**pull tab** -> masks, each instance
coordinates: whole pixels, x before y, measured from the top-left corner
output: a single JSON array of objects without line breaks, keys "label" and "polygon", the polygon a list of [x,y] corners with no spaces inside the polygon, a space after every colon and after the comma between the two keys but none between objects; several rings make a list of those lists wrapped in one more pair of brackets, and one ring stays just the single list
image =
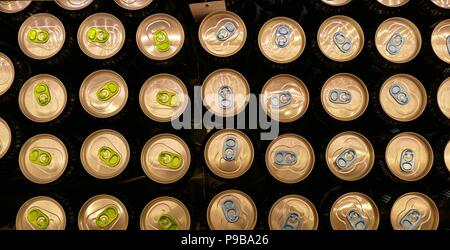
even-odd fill
[{"label": "pull tab", "polygon": [[234,138],[227,138],[224,142],[223,147],[222,156],[224,160],[229,161],[235,160],[235,158],[237,154],[238,145],[237,144],[237,140]]},{"label": "pull tab", "polygon": [[222,86],[218,91],[219,101],[219,105],[220,107],[225,109],[230,108],[234,105],[233,104],[234,101],[232,88],[228,86]]},{"label": "pull tab", "polygon": [[98,152],[98,155],[101,161],[110,167],[114,167],[118,165],[120,162],[121,157],[120,157],[119,153],[118,153],[111,148],[107,146],[104,146],[100,148]]},{"label": "pull tab", "polygon": [[101,101],[106,101],[110,99],[116,95],[119,91],[119,86],[116,82],[112,81],[109,81],[99,88],[96,93],[97,98]]},{"label": "pull tab", "polygon": [[159,163],[164,166],[171,169],[176,169],[180,168],[183,162],[181,155],[174,153],[166,151],[164,151],[159,154],[158,159]]},{"label": "pull tab", "polygon": [[159,218],[158,223],[161,230],[178,230],[180,229],[178,224],[176,220],[169,215],[168,214],[164,214],[166,215],[163,215]]},{"label": "pull tab", "polygon": [[389,91],[390,95],[394,98],[395,101],[401,105],[406,105],[409,101],[409,96],[405,89],[400,85],[398,84],[394,84],[390,87]]},{"label": "pull tab", "polygon": [[276,93],[272,94],[270,98],[271,104],[273,108],[278,108],[278,109],[286,106],[290,104],[292,100],[292,94],[288,91],[282,91],[284,92]]},{"label": "pull tab", "polygon": [[50,103],[51,99],[50,91],[48,85],[44,83],[38,83],[34,88],[34,92],[35,98],[38,104],[42,106],[45,106]]},{"label": "pull tab", "polygon": [[297,156],[294,152],[290,151],[277,151],[275,154],[275,164],[283,166],[291,166],[297,163]]},{"label": "pull tab", "polygon": [[408,173],[412,172],[415,164],[415,152],[410,149],[406,149],[401,153],[400,166],[401,170]]},{"label": "pull tab", "polygon": [[446,41],[448,54],[450,55],[450,34],[448,37],[447,35]]},{"label": "pull tab", "polygon": [[108,206],[110,207],[105,208],[101,213],[97,215],[96,220],[96,225],[101,228],[103,228],[107,227],[113,223],[118,217],[119,216],[117,207],[112,206]]},{"label": "pull tab", "polygon": [[153,39],[154,44],[158,51],[163,52],[167,52],[170,48],[170,42],[169,37],[166,31],[164,30],[158,30],[154,32]]},{"label": "pull tab", "polygon": [[29,156],[29,160],[33,163],[42,166],[46,166],[50,165],[51,161],[52,161],[52,157],[50,153],[44,150],[38,149],[34,149],[30,152]]},{"label": "pull tab", "polygon": [[289,44],[289,40],[288,37],[291,31],[289,27],[285,25],[280,25],[276,28],[275,39],[275,43],[279,48],[283,48],[287,46]]},{"label": "pull tab", "polygon": [[28,32],[28,40],[31,42],[41,44],[46,43],[49,39],[49,32],[46,30],[35,28],[31,28]]},{"label": "pull tab", "polygon": [[414,209],[412,209],[408,211],[407,214],[402,217],[400,221],[400,225],[401,225],[403,229],[408,230],[414,230],[420,221],[422,216],[421,215],[418,210]]},{"label": "pull tab", "polygon": [[350,148],[348,149],[346,149],[336,158],[335,163],[337,167],[343,170],[348,169],[353,163],[356,159],[356,153],[354,149]]},{"label": "pull tab", "polygon": [[228,222],[234,223],[238,221],[240,214],[240,212],[236,206],[235,202],[231,200],[227,200],[223,202],[222,207],[223,212],[225,217]]},{"label": "pull tab", "polygon": [[339,32],[336,32],[333,38],[333,40],[334,44],[338,47],[341,52],[345,53],[349,52],[352,48],[353,47],[351,42],[349,38],[342,32],[338,31]]},{"label": "pull tab", "polygon": [[100,28],[92,27],[88,29],[87,34],[87,38],[89,42],[96,43],[104,43],[108,41],[110,35],[108,31],[106,29],[102,28]]},{"label": "pull tab", "polygon": [[388,41],[386,48],[386,49],[391,55],[395,55],[399,53],[404,43],[404,39],[400,34],[396,33],[392,35]]},{"label": "pull tab", "polygon": [[177,94],[173,92],[164,90],[158,92],[156,98],[158,103],[162,105],[170,107],[174,107],[178,106],[179,102],[179,98]]},{"label": "pull tab", "polygon": [[48,216],[43,212],[39,209],[32,209],[32,210],[28,212],[27,217],[28,222],[34,227],[41,230],[45,229],[49,226],[50,220]]},{"label": "pull tab", "polygon": [[347,215],[347,219],[349,223],[350,223],[353,230],[363,230],[367,229],[366,221],[364,219],[357,211],[353,210],[351,210]]},{"label": "pull tab", "polygon": [[352,97],[350,92],[346,90],[338,89],[334,89],[329,92],[329,98],[330,102],[337,104],[347,104],[351,102]]},{"label": "pull tab", "polygon": [[229,39],[235,32],[236,31],[236,27],[234,23],[229,21],[228,21],[216,31],[216,38],[220,41],[225,41]]},{"label": "pull tab", "polygon": [[290,212],[287,216],[283,224],[282,229],[285,230],[297,230],[299,226],[300,222],[300,217],[297,213],[293,212]]}]

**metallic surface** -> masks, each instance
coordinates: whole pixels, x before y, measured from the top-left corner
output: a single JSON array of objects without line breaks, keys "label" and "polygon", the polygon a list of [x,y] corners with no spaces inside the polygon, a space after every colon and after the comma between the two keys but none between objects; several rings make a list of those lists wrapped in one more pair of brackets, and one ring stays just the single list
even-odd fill
[{"label": "metallic surface", "polygon": [[380,216],[377,206],[371,198],[362,193],[354,192],[350,192],[339,197],[334,203],[331,209],[330,214],[330,220],[333,230],[352,230],[353,228],[347,217],[350,212],[353,211],[357,212],[362,218],[365,222],[365,230],[376,230],[379,224]]},{"label": "metallic surface", "polygon": [[0,159],[7,153],[12,141],[12,137],[11,130],[9,126],[5,120],[0,117]]},{"label": "metallic surface", "polygon": [[117,4],[121,7],[128,10],[139,10],[144,8],[151,4],[154,1],[152,0],[114,0],[116,4]]},{"label": "metallic surface", "polygon": [[78,10],[80,10],[90,5],[94,0],[55,0],[55,3],[61,7],[67,10],[73,11]]},{"label": "metallic surface", "polygon": [[450,141],[449,141],[446,146],[444,150],[444,156],[443,154],[444,160],[444,162],[449,172],[450,172]]},{"label": "metallic surface", "polygon": [[5,92],[9,90],[14,81],[15,75],[15,70],[13,62],[10,60],[8,56],[0,52],[0,96],[4,94]]},{"label": "metallic surface", "polygon": [[9,13],[16,13],[21,11],[27,7],[32,1],[29,1],[21,0],[19,1],[0,1],[0,12]]},{"label": "metallic surface", "polygon": [[376,0],[380,3],[385,6],[390,7],[399,7],[404,5],[410,1],[408,0]]},{"label": "metallic surface", "polygon": [[448,0],[429,0],[437,6],[441,8],[448,9],[450,9],[450,1]]},{"label": "metallic surface", "polygon": [[437,102],[440,109],[443,114],[449,119],[450,119],[450,77],[447,77],[441,84],[438,89],[437,96]]},{"label": "metallic surface", "polygon": [[432,48],[435,54],[443,61],[448,64],[450,64],[450,45],[449,41],[450,37],[450,19],[446,19],[446,20],[441,21],[434,29],[431,36],[431,42]]},{"label": "metallic surface", "polygon": [[140,217],[140,226],[141,230],[162,230],[158,222],[161,216],[168,215],[175,220],[180,230],[189,230],[190,228],[191,220],[189,211],[185,205],[181,201],[177,199],[172,197],[165,196],[154,199],[147,204],[143,210]]},{"label": "metallic surface", "polygon": [[30,223],[27,217],[28,213],[36,209],[40,210],[43,213],[47,216],[48,220],[48,226],[44,230],[64,230],[66,225],[66,215],[62,206],[55,200],[49,197],[45,196],[38,196],[30,199],[25,202],[20,208],[17,214],[16,219],[16,230],[43,230]]},{"label": "metallic surface", "polygon": [[268,218],[269,226],[271,230],[283,230],[283,226],[285,223],[286,219],[289,215],[291,213],[295,214],[299,216],[299,223],[297,228],[294,228],[294,230],[316,230],[318,226],[319,221],[319,217],[316,209],[312,202],[306,198],[302,196],[298,195],[287,195],[277,200],[273,205],[270,210]]},{"label": "metallic surface", "polygon": [[398,198],[394,203],[391,209],[390,216],[392,227],[396,230],[402,230],[406,229],[401,225],[401,220],[406,216],[410,210],[416,210],[420,215],[420,219],[416,223],[415,227],[409,229],[418,230],[436,230],[439,224],[439,212],[434,201],[424,194],[415,192],[410,192],[412,193],[407,193]]},{"label": "metallic surface", "polygon": [[332,6],[342,6],[351,2],[351,0],[320,0],[324,3]]},{"label": "metallic surface", "polygon": [[[80,230],[126,230],[127,228],[129,219],[127,210],[124,204],[120,200],[113,196],[109,195],[96,195],[84,203],[79,212],[78,217],[78,226]],[[117,209],[118,213],[118,217],[108,226],[104,228],[99,227],[96,223],[97,216],[106,208],[110,207],[112,206]]]}]

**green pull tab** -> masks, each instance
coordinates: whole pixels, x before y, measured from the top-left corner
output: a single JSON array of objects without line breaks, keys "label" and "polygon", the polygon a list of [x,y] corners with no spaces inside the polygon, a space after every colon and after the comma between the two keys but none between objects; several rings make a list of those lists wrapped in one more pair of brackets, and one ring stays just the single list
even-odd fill
[{"label": "green pull tab", "polygon": [[52,159],[52,157],[50,153],[46,151],[39,149],[34,149],[30,152],[29,156],[29,160],[33,163],[43,166],[47,166],[51,163]]},{"label": "green pull tab", "polygon": [[116,95],[119,91],[119,86],[116,82],[112,81],[110,81],[106,83],[101,87],[97,90],[96,94],[98,99],[102,101],[106,101],[110,99]]},{"label": "green pull tab", "polygon": [[180,229],[178,224],[176,220],[169,215],[167,213],[166,215],[162,215],[159,219],[158,222],[161,230],[178,230]]},{"label": "green pull tab", "polygon": [[104,43],[108,41],[109,37],[110,36],[108,31],[102,28],[90,27],[87,32],[87,37],[90,42],[97,43]]},{"label": "green pull tab", "polygon": [[38,229],[46,229],[48,226],[50,222],[49,217],[39,209],[34,209],[28,212],[27,218],[28,222]]},{"label": "green pull tab", "polygon": [[160,52],[165,52],[169,50],[170,48],[170,43],[168,35],[166,31],[164,30],[157,30],[154,34],[153,38],[155,46]]},{"label": "green pull tab", "polygon": [[157,94],[157,102],[162,105],[171,107],[175,107],[178,106],[179,100],[179,98],[177,94],[173,92],[169,91],[159,91]]},{"label": "green pull tab", "polygon": [[28,39],[30,42],[42,44],[47,42],[49,39],[49,34],[47,30],[44,30],[36,28],[31,28],[28,32]]},{"label": "green pull tab", "polygon": [[50,103],[51,99],[50,91],[48,86],[44,83],[38,83],[34,88],[34,92],[35,98],[38,104],[42,106],[45,106]]},{"label": "green pull tab", "polygon": [[98,154],[100,160],[110,167],[114,167],[118,165],[120,162],[120,158],[121,158],[119,154],[111,148],[106,146],[104,146],[99,149]]},{"label": "green pull tab", "polygon": [[104,228],[108,226],[115,221],[118,217],[118,212],[117,208],[116,208],[112,206],[106,208],[97,216],[96,221],[97,226],[101,227],[99,228]]},{"label": "green pull tab", "polygon": [[172,169],[176,169],[180,168],[183,162],[181,155],[174,153],[166,151],[164,151],[160,153],[158,159],[160,164],[168,168]]}]

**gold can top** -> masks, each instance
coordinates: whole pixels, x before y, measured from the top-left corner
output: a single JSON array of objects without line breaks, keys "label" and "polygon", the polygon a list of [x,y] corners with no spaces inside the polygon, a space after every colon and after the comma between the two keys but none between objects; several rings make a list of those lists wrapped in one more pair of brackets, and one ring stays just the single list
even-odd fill
[{"label": "gold can top", "polygon": [[450,9],[450,1],[448,0],[429,0],[437,6],[441,8],[448,9]]},{"label": "gold can top", "polygon": [[16,230],[64,230],[66,225],[66,215],[63,208],[57,201],[52,198],[45,196],[37,196],[26,201],[20,208],[17,214],[16,219]]},{"label": "gold can top", "polygon": [[315,157],[313,149],[309,142],[304,138],[295,134],[282,134],[270,143],[266,151],[265,156],[266,167],[267,167],[272,176],[281,182],[291,184],[299,182],[305,179],[311,172],[314,166],[315,161]]},{"label": "gold can top", "polygon": [[215,230],[252,230],[256,226],[257,218],[257,208],[253,201],[248,195],[241,191],[235,190],[226,190],[216,195],[211,201],[208,206],[207,213],[207,219],[210,229]]},{"label": "gold can top", "polygon": [[450,141],[449,141],[446,146],[444,150],[444,162],[449,172],[450,172]]},{"label": "gold can top", "polygon": [[0,12],[7,13],[15,13],[19,12],[23,10],[30,5],[31,1],[19,0],[21,1],[0,1]]},{"label": "gold can top", "polygon": [[13,62],[10,60],[8,56],[0,52],[0,96],[7,92],[13,83],[14,82],[15,74],[15,70]]},{"label": "gold can top", "polygon": [[347,4],[351,2],[351,0],[320,0],[324,3],[328,5],[335,6],[342,6]]},{"label": "gold can top", "polygon": [[450,19],[446,19],[446,20],[441,21],[434,29],[431,36],[431,42],[432,48],[435,54],[443,61],[448,64],[450,64]]},{"label": "gold can top", "polygon": [[189,212],[186,206],[182,202],[177,199],[172,197],[165,196],[163,197],[159,197],[151,201],[146,205],[141,214],[140,219],[140,226],[141,230],[189,230],[190,228],[191,220]]},{"label": "gold can top", "polygon": [[84,203],[79,212],[78,217],[78,226],[80,230],[126,230],[128,225],[129,219],[127,210],[124,204],[120,200],[113,196],[109,195],[96,195]]},{"label": "gold can top", "polygon": [[443,81],[438,89],[437,96],[437,102],[440,109],[443,114],[449,119],[450,119],[450,76]]},{"label": "gold can top", "polygon": [[116,4],[125,9],[130,10],[139,10],[144,8],[151,4],[154,1],[152,0],[114,0]]},{"label": "gold can top", "polygon": [[7,153],[12,141],[12,135],[10,127],[4,119],[0,117],[0,159]]},{"label": "gold can top", "polygon": [[437,230],[439,223],[439,212],[437,207],[433,200],[424,194],[415,192],[411,192],[403,195],[396,200],[393,205],[391,209],[390,218],[392,226],[395,230]]},{"label": "gold can top", "polygon": [[55,3],[62,8],[66,9],[71,11],[80,10],[90,5],[93,1],[94,0],[55,0]]},{"label": "gold can top", "polygon": [[312,202],[311,202],[306,198],[302,196],[298,195],[287,195],[277,200],[273,205],[270,210],[268,218],[269,226],[271,230],[317,230],[318,227],[319,217],[316,209]]},{"label": "gold can top", "polygon": [[399,7],[404,5],[410,1],[408,0],[377,0],[379,3],[385,6],[390,7]]}]

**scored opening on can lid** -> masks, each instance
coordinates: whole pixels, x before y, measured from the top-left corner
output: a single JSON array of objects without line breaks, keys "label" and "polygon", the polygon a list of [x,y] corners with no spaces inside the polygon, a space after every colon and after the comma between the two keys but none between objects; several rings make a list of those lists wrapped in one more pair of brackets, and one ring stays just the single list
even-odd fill
[{"label": "scored opening on can lid", "polygon": [[394,230],[437,230],[439,223],[439,211],[436,205],[433,200],[424,194],[416,192],[411,192],[403,195],[396,200],[393,205],[391,209],[390,216],[391,223]]},{"label": "scored opening on can lid", "polygon": [[10,127],[4,119],[0,117],[0,159],[4,156],[5,156],[9,149],[12,141],[12,135]]},{"label": "scored opening on can lid", "polygon": [[330,220],[333,230],[376,230],[378,227],[380,219],[380,215],[377,206],[373,200],[365,194],[357,192],[350,192],[339,197],[332,206],[330,213]]},{"label": "scored opening on can lid", "polygon": [[385,6],[390,7],[399,7],[404,5],[410,1],[408,0],[377,0],[379,3]]},{"label": "scored opening on can lid", "polygon": [[443,114],[450,120],[450,77],[447,77],[441,84],[438,89],[437,96],[437,102],[440,109]]},{"label": "scored opening on can lid", "polygon": [[437,6],[441,8],[448,9],[450,9],[450,1],[448,0],[429,0]]},{"label": "scored opening on can lid", "polygon": [[28,200],[22,205],[18,211],[16,218],[16,230],[64,230],[66,226],[66,215],[62,206],[54,199],[50,197],[44,196],[38,196],[32,198]]},{"label": "scored opening on can lid", "polygon": [[449,140],[444,150],[444,162],[446,166],[446,167],[450,173],[450,140]]},{"label": "scored opening on can lid", "polygon": [[179,200],[172,197],[165,196],[154,199],[147,204],[143,210],[140,217],[140,226],[141,230],[190,230],[191,219],[189,211],[185,205]]},{"label": "scored opening on can lid", "polygon": [[143,170],[150,179],[161,184],[168,184],[176,182],[183,178],[189,169],[191,160],[191,153],[189,147],[184,140],[174,134],[163,133],[165,134],[160,134],[153,137],[145,144],[142,150],[140,159]]},{"label": "scored opening on can lid", "polygon": [[236,54],[245,44],[247,36],[247,30],[244,21],[235,13],[228,11],[215,11],[204,18],[199,27],[198,36],[201,46],[210,54],[217,57],[227,57]]},{"label": "scored opening on can lid", "polygon": [[7,13],[16,13],[21,11],[27,7],[29,6],[32,1],[27,1],[24,0],[20,1],[0,1],[0,12]]},{"label": "scored opening on can lid", "polygon": [[103,194],[94,196],[84,203],[79,212],[78,217],[78,226],[80,230],[126,230],[128,226],[129,218],[127,210],[124,204],[120,200],[113,196]]},{"label": "scored opening on can lid", "polygon": [[154,1],[152,0],[114,0],[116,4],[125,9],[130,10],[139,10],[144,8],[151,4]]},{"label": "scored opening on can lid", "polygon": [[315,158],[314,151],[311,145],[304,137],[294,134],[284,134],[279,136],[269,144],[265,154],[265,160],[266,166],[272,176],[281,182],[290,184],[297,183],[307,178],[312,171],[315,163]]},{"label": "scored opening on can lid", "polygon": [[90,5],[93,1],[94,0],[55,0],[55,3],[62,8],[71,11],[80,10]]},{"label": "scored opening on can lid", "polygon": [[431,36],[431,42],[432,48],[435,54],[443,61],[448,64],[450,64],[450,19],[446,19],[446,20],[441,21],[434,29]]},{"label": "scored opening on can lid", "polygon": [[15,74],[15,70],[13,62],[12,62],[8,56],[0,52],[0,96],[7,92],[13,83],[14,82]]},{"label": "scored opening on can lid", "polygon": [[324,3],[328,5],[335,6],[342,6],[347,4],[351,2],[353,0],[320,0]]},{"label": "scored opening on can lid", "polygon": [[31,181],[38,184],[47,184],[57,180],[58,178],[62,176],[68,164],[68,160],[69,156],[66,147],[63,142],[54,135],[46,134],[39,134],[28,139],[23,145],[20,151],[18,160],[20,169],[24,176]]},{"label": "scored opening on can lid", "polygon": [[226,190],[216,195],[210,202],[207,209],[207,218],[208,226],[213,230],[252,230],[256,226],[257,218],[257,209],[255,204],[251,198],[244,192],[236,190]]},{"label": "scored opening on can lid", "polygon": [[319,217],[316,209],[312,202],[306,198],[302,196],[298,195],[287,195],[278,199],[272,206],[269,213],[268,219],[268,223],[271,230],[317,230],[319,221]]}]

